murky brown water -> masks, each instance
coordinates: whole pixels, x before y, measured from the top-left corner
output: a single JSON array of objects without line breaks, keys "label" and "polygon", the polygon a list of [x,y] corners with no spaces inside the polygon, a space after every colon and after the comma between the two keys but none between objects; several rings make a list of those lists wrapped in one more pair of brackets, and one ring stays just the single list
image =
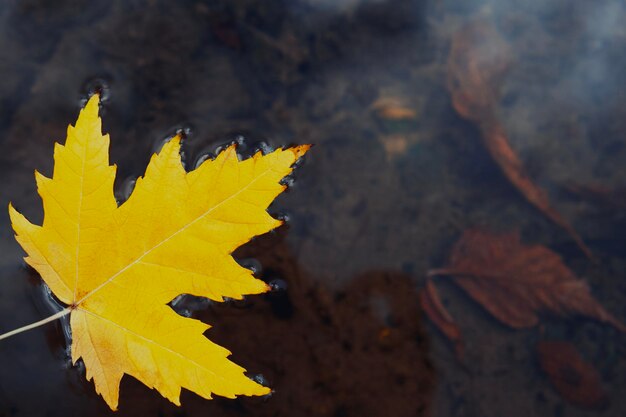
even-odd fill
[{"label": "murky brown water", "polygon": [[[626,185],[626,4],[622,1],[451,1],[385,0],[183,1],[135,0],[124,2],[65,0],[55,2],[5,0],[0,8],[0,208],[11,202],[33,221],[42,217],[32,171],[52,172],[52,143],[63,139],[89,90],[105,86],[104,128],[112,137],[111,159],[118,165],[118,192],[142,172],[157,144],[180,127],[191,130],[184,151],[189,166],[204,153],[243,135],[247,146],[315,143],[289,192],[279,198],[271,211],[289,214],[289,227],[254,241],[236,254],[242,259],[257,259],[264,280],[284,279],[288,290],[226,306],[201,303],[193,315],[215,326],[207,335],[232,351],[234,361],[263,376],[276,393],[269,399],[203,400],[186,391],[179,409],[127,376],[123,381],[119,415],[211,416],[568,416],[618,416],[626,414],[626,339],[611,328],[589,320],[546,319],[541,328],[515,331],[503,326],[445,280],[439,284],[445,303],[465,333],[466,360],[458,364],[449,344],[421,313],[417,299],[428,269],[444,265],[453,242],[470,226],[499,231],[520,230],[525,241],[546,245],[561,254],[575,273],[588,281],[597,300],[618,318],[626,322],[626,221],[624,207],[573,196],[565,191],[571,184],[599,184],[613,189]],[[599,259],[595,264],[585,257],[567,234],[547,220],[510,185],[482,145],[478,129],[455,114],[446,87],[446,61],[452,34],[476,15],[493,23],[511,47],[513,60],[503,85],[499,116],[531,177],[548,190],[553,205],[570,221]],[[0,416],[110,415],[107,407],[84,377],[83,369],[70,366],[63,327],[60,322],[0,342]],[[49,316],[53,308],[36,274],[24,266],[4,209],[0,214],[0,332]],[[603,409],[590,411],[574,406],[559,396],[540,369],[534,348],[538,340],[570,341],[600,372],[609,401]],[[401,118],[385,112],[389,105],[411,110]]]}]

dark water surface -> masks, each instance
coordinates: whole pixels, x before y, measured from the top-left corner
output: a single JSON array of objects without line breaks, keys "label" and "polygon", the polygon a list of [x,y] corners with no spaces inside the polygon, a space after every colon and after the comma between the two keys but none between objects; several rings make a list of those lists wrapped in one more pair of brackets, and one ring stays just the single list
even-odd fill
[{"label": "dark water surface", "polygon": [[[506,328],[444,279],[439,285],[445,303],[465,334],[466,358],[459,364],[449,344],[421,313],[417,297],[428,269],[443,266],[453,243],[467,227],[504,231],[519,230],[525,242],[543,244],[558,252],[578,276],[585,278],[602,306],[626,322],[626,207],[572,195],[564,190],[574,184],[599,184],[613,190],[626,186],[626,4],[622,1],[395,0],[171,1],[3,0],[0,11],[0,208],[11,202],[34,222],[42,219],[41,203],[36,194],[33,169],[51,175],[53,142],[64,140],[67,123],[73,122],[89,91],[104,89],[103,121],[112,141],[111,158],[118,166],[117,192],[122,196],[128,181],[142,174],[151,154],[166,137],[182,127],[191,131],[183,149],[189,168],[202,155],[243,135],[246,147],[315,143],[289,192],[278,198],[271,211],[289,215],[288,227],[257,239],[236,253],[243,263],[261,265],[263,280],[284,280],[288,290],[224,305],[195,302],[193,315],[214,326],[207,335],[233,352],[232,360],[264,378],[275,391],[271,399],[205,400],[184,391],[180,409],[128,376],[122,381],[119,416],[568,416],[626,416],[626,337],[595,321],[547,318],[539,329],[517,330]],[[567,235],[524,200],[502,174],[481,143],[479,130],[455,114],[446,87],[446,63],[452,34],[476,16],[492,22],[510,46],[514,58],[505,80],[498,112],[513,145],[535,182],[546,188],[555,207],[570,221],[599,259],[595,263],[586,258]],[[70,366],[68,338],[60,321],[0,342],[0,416],[91,416],[112,414],[84,376],[84,368]],[[14,240],[5,209],[0,212],[0,333],[45,317],[54,310],[36,273],[24,266],[21,250]],[[569,341],[599,370],[608,401],[596,411],[575,406],[559,396],[539,366],[535,346],[540,339]],[[380,109],[389,101],[414,113],[396,120]]]}]

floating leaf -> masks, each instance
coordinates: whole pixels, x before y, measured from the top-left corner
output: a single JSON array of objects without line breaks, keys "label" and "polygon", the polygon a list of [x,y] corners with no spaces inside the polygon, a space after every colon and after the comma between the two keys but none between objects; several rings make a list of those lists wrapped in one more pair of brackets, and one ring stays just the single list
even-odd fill
[{"label": "floating leaf", "polygon": [[308,150],[308,146],[280,149],[264,156],[260,153],[240,162],[233,144],[212,160],[207,160],[191,172],[185,172],[180,157],[180,137],[175,137],[150,161],[144,177],[138,179],[133,192],[125,203],[118,207],[112,191],[116,170],[108,161],[109,136],[101,134],[101,121],[98,115],[98,96],[93,96],[81,112],[75,127],[69,126],[65,145],[56,144],[54,173],[51,179],[37,173],[36,178],[45,213],[42,227],[32,224],[10,206],[10,214],[17,239],[28,254],[26,261],[39,272],[56,297],[69,307],[57,315],[70,314],[73,363],[83,358],[87,376],[112,409],[117,408],[120,379],[127,373],[178,405],[181,388],[186,388],[209,400],[213,394],[231,398],[237,395],[266,395],[270,390],[245,376],[244,369],[228,360],[229,351],[209,341],[203,334],[211,326],[175,313],[167,304],[182,293],[223,301],[224,297],[239,299],[246,294],[258,294],[268,290],[267,285],[253,276],[251,271],[238,265],[230,254],[254,236],[268,232],[283,223],[267,214],[266,208],[286,187],[279,182],[291,172],[293,163]]}]

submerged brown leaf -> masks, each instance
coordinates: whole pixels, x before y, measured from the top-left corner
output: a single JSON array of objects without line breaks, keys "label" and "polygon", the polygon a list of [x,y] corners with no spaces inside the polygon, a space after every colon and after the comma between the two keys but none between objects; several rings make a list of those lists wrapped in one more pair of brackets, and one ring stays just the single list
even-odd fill
[{"label": "submerged brown leaf", "polygon": [[574,346],[569,343],[560,341],[542,341],[537,344],[537,350],[542,370],[546,373],[555,389],[563,398],[573,404],[586,408],[599,408],[607,405],[608,397],[604,390],[600,374],[593,365],[587,362],[580,354]]},{"label": "submerged brown leaf", "polygon": [[528,201],[542,211],[546,217],[565,230],[569,234],[579,247],[589,258],[593,257],[592,253],[575,230],[560,214],[557,210],[552,207],[547,194],[544,190],[536,185],[527,174],[523,165],[515,152],[510,145],[503,129],[497,122],[491,125],[483,128],[483,135],[485,146],[498,164],[506,176],[522,193]]},{"label": "submerged brown leaf", "polygon": [[559,255],[544,246],[536,245],[523,245],[517,233],[496,235],[478,230],[466,230],[454,247],[448,267],[430,271],[429,275],[452,275],[456,284],[500,321],[514,328],[525,328],[535,326],[538,322],[540,313],[547,312],[560,316],[580,315],[592,318],[612,325],[621,331],[626,333],[626,327],[600,305],[592,295],[586,283],[575,275],[562,261]]},{"label": "submerged brown leaf", "polygon": [[461,332],[455,321],[450,315],[440,299],[436,286],[433,284],[431,279],[428,279],[424,288],[420,293],[419,297],[422,309],[433,323],[455,346],[455,352],[458,359],[462,361],[464,354],[464,349]]},{"label": "submerged brown leaf", "polygon": [[510,65],[511,57],[509,46],[505,40],[500,36],[496,28],[488,20],[480,19],[468,24],[454,34],[447,63],[447,86],[451,96],[455,110],[463,117],[480,124],[488,121],[495,116],[495,111],[499,98],[499,93],[502,81]]},{"label": "submerged brown leaf", "polygon": [[393,120],[409,120],[414,119],[418,116],[416,110],[408,106],[403,99],[396,97],[381,97],[374,102],[371,107],[382,119]]},{"label": "submerged brown leaf", "polygon": [[571,225],[553,208],[545,191],[534,183],[528,175],[521,161],[509,143],[506,133],[497,116],[497,109],[500,87],[511,61],[509,46],[491,23],[485,20],[476,20],[457,32],[453,38],[447,65],[448,89],[451,95],[454,108],[462,117],[475,123],[481,131],[484,145],[509,181],[521,192],[528,201],[536,207],[548,218],[567,232],[587,256],[592,258],[591,252]]}]

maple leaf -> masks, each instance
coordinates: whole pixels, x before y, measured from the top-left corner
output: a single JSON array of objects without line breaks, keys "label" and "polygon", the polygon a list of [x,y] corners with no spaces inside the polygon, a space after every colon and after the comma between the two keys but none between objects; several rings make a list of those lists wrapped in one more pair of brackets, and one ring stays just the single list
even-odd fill
[{"label": "maple leaf", "polygon": [[452,275],[456,284],[500,321],[514,328],[534,327],[539,322],[539,312],[550,312],[559,316],[578,315],[586,316],[612,325],[622,332],[626,332],[626,327],[600,305],[591,293],[586,283],[575,275],[562,261],[559,255],[545,247],[538,245],[527,246],[522,244],[517,233],[495,235],[478,230],[466,230],[453,248],[449,267],[430,271],[428,275]]},{"label": "maple leaf", "polygon": [[52,317],[69,314],[72,334],[71,356],[74,363],[83,358],[88,380],[94,379],[95,388],[113,410],[117,409],[120,381],[124,374],[129,374],[179,406],[180,388],[186,388],[209,400],[213,394],[231,398],[237,395],[265,395],[271,391],[244,375],[245,369],[227,360],[230,351],[213,343],[202,334],[211,326],[175,313],[167,304],[180,294],[191,294],[222,302],[225,297],[241,299],[243,295],[266,292],[269,287],[234,260],[230,253],[253,237],[268,232],[283,223],[267,214],[267,207],[286,187],[279,182],[291,172],[293,163],[309,149],[308,145],[285,149],[239,161],[233,144],[212,160],[208,160],[191,172],[186,172],[180,160],[180,137],[174,137],[150,161],[144,177],[137,180],[133,193],[123,205],[117,206],[113,191],[116,168],[108,162],[109,136],[101,134],[101,121],[98,115],[99,98],[95,94],[80,113],[75,126],[69,126],[65,145],[56,144],[54,152],[54,172],[51,180],[36,172],[38,191],[43,200],[44,216],[43,226],[33,225],[10,205],[9,210],[16,238],[27,253],[26,261],[39,272],[56,297],[69,307]]}]

